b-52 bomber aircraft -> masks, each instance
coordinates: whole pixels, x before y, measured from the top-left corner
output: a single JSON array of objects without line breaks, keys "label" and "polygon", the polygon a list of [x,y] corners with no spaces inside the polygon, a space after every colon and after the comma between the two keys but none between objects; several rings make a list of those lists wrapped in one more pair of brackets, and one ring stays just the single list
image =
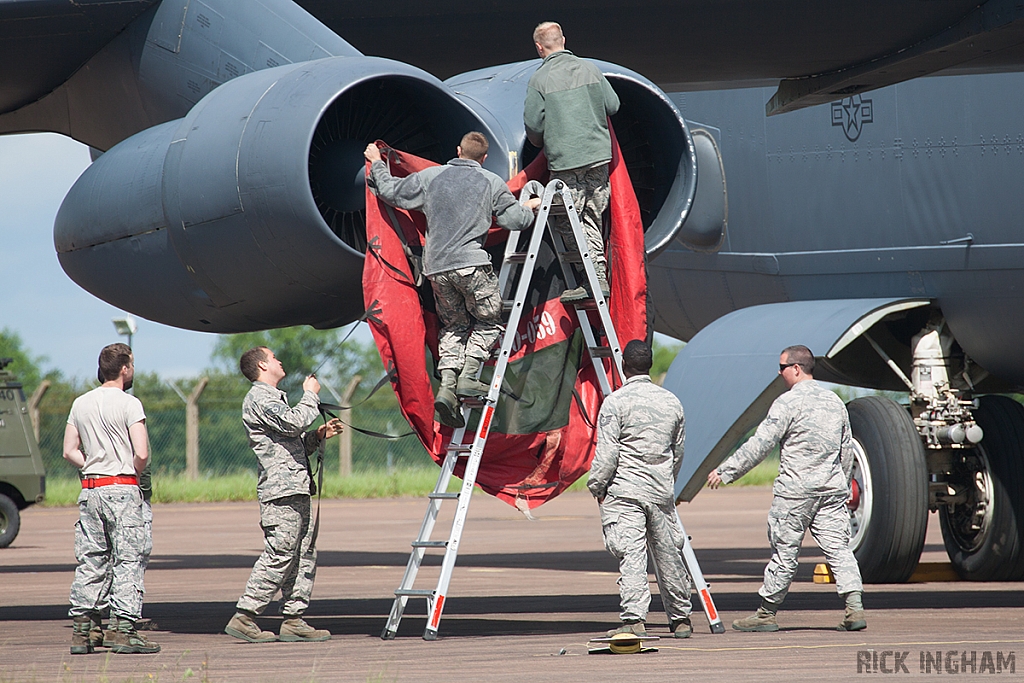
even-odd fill
[{"label": "b-52 bomber aircraft", "polygon": [[733,2],[606,0],[557,6],[532,0],[500,8],[467,0],[437,3],[261,0],[9,0],[0,4],[0,133],[53,130],[92,146],[95,161],[68,193],[55,221],[54,242],[68,276],[98,297],[149,319],[196,331],[233,332],[300,324],[331,328],[361,315],[360,272],[365,249],[362,147],[376,138],[441,163],[467,129],[482,130],[492,142],[487,167],[507,179],[538,154],[525,140],[521,114],[527,80],[540,62],[531,59],[530,32],[543,19],[563,22],[570,50],[598,58],[623,103],[613,120],[643,214],[656,329],[688,342],[664,380],[688,411],[686,456],[676,489],[688,501],[783,388],[773,369],[781,347],[804,342],[819,358],[818,378],[853,386],[904,392],[908,405],[869,395],[849,403],[857,454],[850,506],[858,558],[869,581],[904,581],[919,561],[929,509],[938,511],[949,556],[962,577],[976,579],[1024,579],[1024,407],[1003,395],[1024,385],[1024,242],[1019,238],[1024,164],[1024,9],[1005,0],[909,0]]}]

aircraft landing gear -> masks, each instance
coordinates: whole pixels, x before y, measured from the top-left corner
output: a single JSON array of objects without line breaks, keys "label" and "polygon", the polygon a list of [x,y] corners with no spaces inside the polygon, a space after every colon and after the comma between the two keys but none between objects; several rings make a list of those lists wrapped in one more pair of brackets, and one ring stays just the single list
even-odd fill
[{"label": "aircraft landing gear", "polygon": [[1010,580],[1024,578],[1024,464],[1021,457],[1024,444],[1024,406],[1006,397],[990,396],[974,402],[968,398],[975,388],[970,359],[954,350],[955,342],[937,311],[911,342],[913,365],[911,380],[868,334],[863,336],[910,390],[909,412],[898,404],[876,396],[855,400],[848,405],[853,433],[861,448],[856,460],[851,504],[852,544],[866,582],[907,581],[914,571],[923,546],[928,510],[938,510],[947,553],[960,577],[973,580]]},{"label": "aircraft landing gear", "polygon": [[942,469],[946,470],[938,497],[941,528],[945,546],[953,566],[961,577],[968,580],[1024,580],[1024,451],[1024,406],[1005,396],[985,396],[980,399],[980,406],[974,412],[975,419],[984,431],[985,438],[977,447],[957,453]]},{"label": "aircraft landing gear", "polygon": [[868,396],[849,402],[848,407],[855,445],[854,480],[852,496],[849,504],[853,534],[851,545],[858,560],[863,580],[868,583],[904,582],[913,574],[923,549],[928,513],[928,472],[923,445],[913,422],[905,409],[890,399],[879,396]]}]

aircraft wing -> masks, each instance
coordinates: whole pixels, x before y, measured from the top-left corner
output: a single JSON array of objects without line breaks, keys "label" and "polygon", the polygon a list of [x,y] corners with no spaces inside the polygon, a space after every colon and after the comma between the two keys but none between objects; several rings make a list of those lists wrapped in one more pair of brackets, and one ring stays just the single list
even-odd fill
[{"label": "aircraft wing", "polygon": [[823,300],[777,303],[744,308],[724,316],[700,331],[679,353],[662,383],[680,399],[686,416],[686,437],[683,464],[676,482],[676,499],[689,501],[701,490],[709,472],[720,464],[745,435],[764,418],[772,402],[786,390],[776,368],[782,348],[797,344],[808,346],[816,357],[834,358],[858,337],[886,316],[928,304],[927,300],[887,298],[882,299]]},{"label": "aircraft wing", "polygon": [[822,103],[938,71],[987,72],[1019,70],[1024,63],[1024,6],[1008,0],[837,0],[819,3],[796,0],[709,2],[702,0],[600,0],[552,4],[535,0],[500,5],[469,0],[451,0],[442,4],[396,0],[362,3],[329,0],[298,0],[300,5],[366,54],[380,55],[413,64],[443,78],[475,68],[533,58],[532,29],[543,19],[561,22],[570,49],[582,55],[608,60],[638,71],[669,92],[756,85],[780,88],[767,107],[770,114]]},{"label": "aircraft wing", "polygon": [[60,85],[136,18],[160,0],[0,0],[0,112],[12,111],[38,99]]},{"label": "aircraft wing", "polygon": [[[443,79],[478,68],[535,57],[530,35],[537,22],[549,18],[563,23],[569,48],[580,54],[612,61],[642,73],[667,92],[756,85],[779,87],[767,107],[770,115],[826,102],[920,76],[943,71],[978,73],[1018,70],[1024,65],[1024,7],[1007,0],[857,0],[810,3],[800,0],[709,2],[702,0],[603,0],[563,3],[553,12],[550,4],[537,0],[501,5],[465,0],[451,0],[442,4],[392,0],[371,3],[330,0],[298,0],[298,4],[365,54],[386,57],[418,66]],[[61,84],[132,21],[160,0],[0,0],[0,113],[12,111],[42,97]]]}]

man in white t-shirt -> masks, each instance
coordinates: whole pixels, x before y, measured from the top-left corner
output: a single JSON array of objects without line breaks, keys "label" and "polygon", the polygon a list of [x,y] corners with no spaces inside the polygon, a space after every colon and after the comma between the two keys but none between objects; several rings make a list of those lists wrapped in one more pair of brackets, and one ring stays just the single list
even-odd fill
[{"label": "man in white t-shirt", "polygon": [[78,499],[80,518],[76,526],[75,548],[78,565],[70,593],[70,615],[73,620],[71,654],[89,654],[94,646],[89,637],[90,629],[101,622],[100,608],[109,585],[110,628],[103,643],[115,653],[145,654],[159,652],[160,647],[135,631],[135,623],[141,616],[143,597],[143,555],[146,538],[143,515],[143,501],[137,478],[148,462],[148,444],[144,410],[140,401],[125,392],[133,385],[134,363],[131,348],[119,342],[103,348],[99,357],[99,376],[104,383],[73,401],[64,436],[64,458],[81,470],[83,490]]}]

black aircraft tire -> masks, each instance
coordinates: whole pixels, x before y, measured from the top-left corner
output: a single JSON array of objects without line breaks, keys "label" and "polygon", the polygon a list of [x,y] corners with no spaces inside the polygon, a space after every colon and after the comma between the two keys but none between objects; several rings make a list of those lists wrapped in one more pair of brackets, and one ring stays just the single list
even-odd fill
[{"label": "black aircraft tire", "polygon": [[13,542],[19,531],[20,527],[20,514],[17,506],[14,501],[7,496],[0,494],[0,548],[7,547]]},{"label": "black aircraft tire", "polygon": [[870,520],[854,550],[865,583],[905,583],[916,569],[923,548],[928,518],[928,473],[923,444],[907,411],[893,400],[879,396],[869,396],[856,399],[847,405],[853,434],[866,457],[870,472],[864,473],[863,486],[870,491]]},{"label": "black aircraft tire", "polygon": [[953,481],[966,485],[970,496],[966,504],[940,506],[940,522],[946,551],[955,569],[963,579],[978,581],[1004,581],[1024,579],[1024,406],[1008,397],[995,395],[982,397],[974,416],[984,435],[979,447],[966,453],[963,469]]}]

